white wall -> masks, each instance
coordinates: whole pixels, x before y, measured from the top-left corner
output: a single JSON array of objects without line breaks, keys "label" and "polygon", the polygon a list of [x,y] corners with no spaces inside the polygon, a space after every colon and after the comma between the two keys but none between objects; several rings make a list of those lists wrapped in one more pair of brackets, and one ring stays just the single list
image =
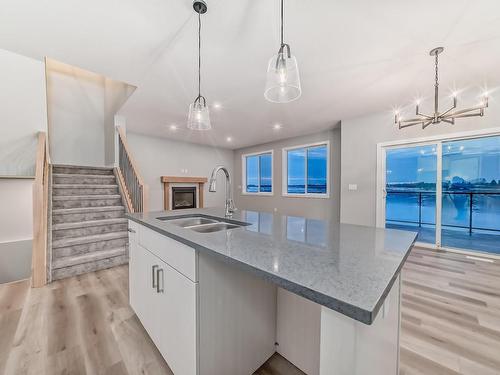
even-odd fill
[{"label": "white wall", "polygon": [[[236,150],[234,154],[234,160],[235,172],[234,176],[235,184],[235,204],[242,209],[252,209],[269,212],[275,210],[281,214],[323,219],[339,220],[340,200],[340,143],[341,137],[339,128],[333,130],[325,131],[304,136],[291,138],[274,142]],[[282,149],[287,147],[325,141],[330,141],[330,198],[286,197],[282,195]],[[273,150],[273,188],[274,194],[270,196],[256,195],[242,195],[242,155],[256,152]]]},{"label": "white wall", "polygon": [[[342,121],[341,128],[341,148],[342,152],[341,163],[341,222],[374,226],[376,222],[376,154],[377,143],[448,134],[481,129],[500,127],[500,103],[493,97],[490,101],[490,106],[486,111],[484,117],[457,119],[455,126],[443,123],[430,126],[424,130],[419,126],[412,127],[400,130],[394,123],[394,115],[389,111],[382,112],[366,116]],[[459,101],[459,108],[465,108],[477,104],[478,98],[473,95],[463,97]],[[449,98],[441,98],[443,108],[451,104]],[[358,184],[358,191],[352,191],[348,190],[348,184]],[[421,111],[425,112],[430,109],[422,107]],[[413,108],[408,108],[410,116]]]},{"label": "white wall", "polygon": [[114,115],[136,88],[125,83],[114,81],[98,74],[52,60],[47,59],[47,76],[50,150],[53,163],[90,166],[112,166],[114,162]]},{"label": "white wall", "polygon": [[32,232],[32,191],[33,179],[0,179],[0,243],[5,242],[10,242],[31,239],[33,235]]},{"label": "white wall", "polygon": [[21,179],[8,178],[10,179],[0,179],[0,283],[4,283],[27,278],[30,274],[31,265],[32,241],[33,234],[32,231],[32,189],[33,179],[29,178]]},{"label": "white wall", "polygon": [[[233,151],[206,146],[131,133],[127,133],[127,139],[134,158],[145,182],[149,187],[150,211],[163,210],[163,187],[160,181],[160,176],[182,176],[205,177],[209,178],[214,167],[218,165],[225,165],[233,176]],[[204,195],[204,207],[224,207],[225,178],[221,172],[218,177],[217,193],[208,193],[208,184],[205,184]]]},{"label": "white wall", "polygon": [[21,279],[29,276],[31,264],[32,222],[32,190],[33,178],[11,178],[15,176],[34,176],[37,139],[37,132],[42,131],[47,131],[47,118],[45,72],[44,62],[29,58],[0,49],[0,176],[12,176],[8,178],[0,178],[0,283]]},{"label": "white wall", "polygon": [[34,172],[36,145],[36,132],[41,131],[47,131],[47,121],[45,79],[45,68],[43,62],[29,58],[4,50],[0,50],[0,166],[0,175],[33,176]]}]

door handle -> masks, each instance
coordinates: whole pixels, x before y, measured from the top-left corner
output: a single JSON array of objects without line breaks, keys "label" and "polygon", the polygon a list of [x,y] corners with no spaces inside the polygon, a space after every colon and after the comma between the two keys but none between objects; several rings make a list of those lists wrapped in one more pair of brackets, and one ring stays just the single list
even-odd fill
[{"label": "door handle", "polygon": [[[164,291],[164,270],[162,269],[157,269],[156,274],[157,281],[157,285],[156,287],[157,293],[163,293]],[[161,274],[161,288],[160,285],[160,272]]]},{"label": "door handle", "polygon": [[128,232],[132,233],[136,233],[136,231],[130,228],[126,229],[128,230]]},{"label": "door handle", "polygon": [[158,282],[156,275],[157,277],[157,273],[156,270],[157,270],[159,266],[157,265],[153,265],[152,268],[152,288],[157,288],[157,280]]}]

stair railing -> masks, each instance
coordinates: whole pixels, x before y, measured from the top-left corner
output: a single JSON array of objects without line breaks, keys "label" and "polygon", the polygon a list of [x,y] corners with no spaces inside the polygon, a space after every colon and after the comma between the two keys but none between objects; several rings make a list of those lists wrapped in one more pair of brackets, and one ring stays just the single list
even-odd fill
[{"label": "stair railing", "polygon": [[117,172],[120,183],[124,192],[127,207],[130,212],[147,212],[148,204],[148,190],[139,172],[136,164],[133,158],[127,142],[125,132],[121,127],[117,127],[118,137],[118,165]]},{"label": "stair railing", "polygon": [[31,283],[32,287],[41,287],[47,283],[47,247],[48,225],[49,167],[50,160],[47,137],[45,132],[39,132],[36,154],[35,167],[35,178],[33,186],[33,235],[32,258],[32,274]]}]

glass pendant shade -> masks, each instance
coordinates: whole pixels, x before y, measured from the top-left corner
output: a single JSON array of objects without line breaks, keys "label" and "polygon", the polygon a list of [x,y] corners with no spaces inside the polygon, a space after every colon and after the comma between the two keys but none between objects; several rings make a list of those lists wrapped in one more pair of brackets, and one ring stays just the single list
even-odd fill
[{"label": "glass pendant shade", "polygon": [[207,130],[211,129],[211,125],[208,106],[200,101],[196,101],[190,104],[188,117],[187,128],[194,130]]},{"label": "glass pendant shade", "polygon": [[293,55],[289,55],[285,52],[280,52],[269,60],[265,90],[264,95],[268,101],[276,103],[286,103],[298,99],[301,95],[301,88],[299,72],[297,61]]}]

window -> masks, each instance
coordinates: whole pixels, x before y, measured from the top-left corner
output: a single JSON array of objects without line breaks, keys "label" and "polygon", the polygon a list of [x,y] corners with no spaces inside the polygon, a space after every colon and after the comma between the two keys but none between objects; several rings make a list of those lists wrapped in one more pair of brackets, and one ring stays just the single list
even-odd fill
[{"label": "window", "polygon": [[321,143],[283,149],[283,182],[283,195],[294,196],[304,196],[329,197],[329,142],[323,142]]},{"label": "window", "polygon": [[273,156],[273,151],[260,152],[262,153],[242,155],[243,171],[243,194],[273,194],[273,170],[272,166]]}]

